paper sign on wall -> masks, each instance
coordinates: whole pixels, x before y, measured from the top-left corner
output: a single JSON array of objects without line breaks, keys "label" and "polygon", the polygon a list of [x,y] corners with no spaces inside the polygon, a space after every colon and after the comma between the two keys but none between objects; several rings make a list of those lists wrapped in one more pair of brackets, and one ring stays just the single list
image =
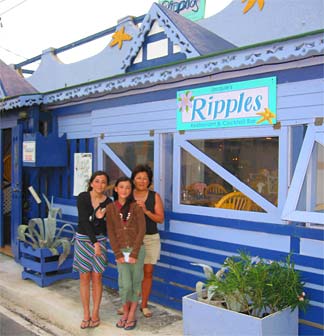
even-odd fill
[{"label": "paper sign on wall", "polygon": [[23,162],[34,163],[35,163],[36,159],[36,142],[34,141],[23,141]]},{"label": "paper sign on wall", "polygon": [[73,195],[76,196],[80,194],[82,192],[87,190],[89,180],[91,176],[92,172],[92,153],[75,153],[74,156],[74,184]]}]

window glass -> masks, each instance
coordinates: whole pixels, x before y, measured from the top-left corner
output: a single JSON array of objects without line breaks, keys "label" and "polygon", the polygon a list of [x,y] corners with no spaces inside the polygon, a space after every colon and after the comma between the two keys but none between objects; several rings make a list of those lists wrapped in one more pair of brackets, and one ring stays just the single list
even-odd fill
[{"label": "window glass", "polygon": [[[139,142],[112,143],[106,144],[130,170],[133,170],[136,165],[141,164],[148,164],[154,172],[154,165],[153,161],[154,151],[154,145],[153,141],[143,141]],[[118,178],[125,175],[115,162],[108,156],[104,153],[103,164],[103,169],[108,172],[110,179],[110,186],[108,186],[108,193],[110,197],[112,194],[112,187],[115,183]]]},{"label": "window glass", "polygon": [[265,212],[245,195],[241,192],[237,190],[231,185],[186,151],[182,149],[181,156],[182,167],[181,172],[181,204],[201,206],[230,209],[245,211],[252,211]]},{"label": "window glass", "polygon": [[[248,185],[274,204],[277,200],[278,188],[278,137],[267,137],[265,138],[248,138],[228,139],[222,140],[218,139],[198,140],[191,141],[191,143],[243,182]],[[205,183],[210,183],[206,175]]]},{"label": "window glass", "polygon": [[308,165],[306,176],[304,180],[298,203],[297,210],[304,211],[309,211],[324,212],[324,146],[316,142],[315,144],[310,161]]},{"label": "window glass", "polygon": [[117,143],[113,143],[107,144],[121,160],[127,165],[130,170],[133,170],[136,165],[141,164],[148,164],[153,170],[153,153],[154,155],[153,148],[154,148],[153,141],[144,141],[140,142],[133,142]]},{"label": "window glass", "polygon": [[105,154],[104,153],[103,164],[103,170],[107,172],[109,176],[110,181],[108,187],[107,185],[107,190],[106,194],[111,197],[112,195],[113,197],[113,188],[117,179],[122,176],[124,176],[123,172],[119,169],[117,165]]},{"label": "window glass", "polygon": [[[272,203],[277,205],[278,191],[278,137],[268,137],[270,138],[238,139],[228,139],[222,140],[216,139],[192,140],[189,142],[205,154]],[[182,166],[181,185],[181,203],[187,204],[216,207],[265,212],[244,194],[243,194],[197,159],[184,150],[182,150],[181,157]]]}]

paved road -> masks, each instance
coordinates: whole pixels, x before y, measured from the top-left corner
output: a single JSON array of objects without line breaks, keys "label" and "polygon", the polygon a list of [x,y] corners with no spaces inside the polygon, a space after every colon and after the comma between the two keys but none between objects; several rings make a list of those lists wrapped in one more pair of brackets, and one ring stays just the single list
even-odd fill
[{"label": "paved road", "polygon": [[0,313],[0,335],[3,336],[33,336],[38,335],[30,331],[25,327],[19,324],[12,319],[12,318]]}]

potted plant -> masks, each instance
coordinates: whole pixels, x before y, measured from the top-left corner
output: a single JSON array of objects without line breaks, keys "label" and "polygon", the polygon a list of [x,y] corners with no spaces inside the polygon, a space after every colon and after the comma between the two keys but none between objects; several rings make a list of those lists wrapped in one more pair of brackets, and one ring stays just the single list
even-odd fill
[{"label": "potted plant", "polygon": [[253,258],[241,251],[239,255],[226,258],[223,267],[215,274],[210,266],[203,264],[195,264],[203,267],[207,282],[198,282],[196,286],[196,293],[188,295],[183,298],[183,312],[184,334],[192,336],[197,335],[247,335],[251,336],[256,335],[298,335],[298,308],[305,310],[308,302],[303,289],[304,284],[301,280],[300,274],[294,267],[290,255],[283,261],[270,261],[257,257]]},{"label": "potted plant", "polygon": [[72,272],[73,250],[72,244],[70,238],[61,236],[68,227],[71,231],[72,236],[75,231],[71,224],[64,224],[61,228],[57,228],[57,215],[62,216],[62,209],[53,207],[53,196],[51,202],[51,204],[43,193],[48,209],[48,218],[36,218],[30,219],[27,225],[23,224],[19,225],[18,229],[18,233],[20,256],[21,263],[24,268],[22,274],[22,279],[31,279],[37,283],[40,287],[45,287],[58,280],[66,278],[74,278],[77,276]]}]

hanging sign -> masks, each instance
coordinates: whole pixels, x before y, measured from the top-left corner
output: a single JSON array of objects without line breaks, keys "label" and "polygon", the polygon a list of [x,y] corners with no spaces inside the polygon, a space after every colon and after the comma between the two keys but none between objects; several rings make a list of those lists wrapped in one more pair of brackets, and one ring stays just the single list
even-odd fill
[{"label": "hanging sign", "polygon": [[189,90],[177,91],[177,98],[178,108],[177,111],[177,130],[182,130],[247,126],[276,124],[276,77],[269,77],[260,79],[253,80],[206,87]]},{"label": "hanging sign", "polygon": [[206,0],[159,0],[159,4],[185,17],[190,20],[195,21],[199,20],[204,18],[205,12],[205,4]]}]

